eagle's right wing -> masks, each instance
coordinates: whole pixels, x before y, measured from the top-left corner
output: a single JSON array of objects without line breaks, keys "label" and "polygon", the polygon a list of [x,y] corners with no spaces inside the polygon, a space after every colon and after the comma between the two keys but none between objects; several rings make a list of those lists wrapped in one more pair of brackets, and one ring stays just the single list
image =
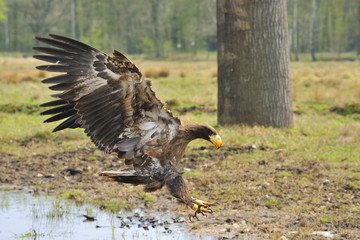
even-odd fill
[{"label": "eagle's right wing", "polygon": [[32,48],[48,55],[34,55],[35,58],[55,64],[36,67],[41,70],[53,72],[65,72],[66,74],[43,80],[44,83],[56,84],[49,87],[50,89],[64,92],[52,96],[60,99],[41,105],[55,108],[46,111],[41,114],[57,114],[44,121],[50,122],[67,119],[53,130],[57,131],[67,128],[73,128],[82,127],[97,147],[107,152],[117,152],[126,156],[127,163],[142,164],[146,157],[145,150],[161,148],[172,140],[176,134],[180,125],[180,120],[172,115],[173,114],[164,108],[164,104],[156,97],[155,93],[151,88],[151,82],[144,79],[143,75],[135,65],[121,53],[114,51],[113,58],[79,41],[56,35],[50,35],[51,39],[36,37],[38,41],[51,45],[57,48],[39,47]]}]

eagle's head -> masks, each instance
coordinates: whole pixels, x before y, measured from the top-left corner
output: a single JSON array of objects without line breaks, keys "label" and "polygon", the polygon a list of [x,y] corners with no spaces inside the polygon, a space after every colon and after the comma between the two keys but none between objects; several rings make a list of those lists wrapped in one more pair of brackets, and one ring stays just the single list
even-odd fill
[{"label": "eagle's head", "polygon": [[199,139],[200,138],[208,141],[212,143],[216,148],[220,148],[222,144],[222,142],[221,138],[213,127],[206,125],[199,124],[194,122],[185,120],[181,120],[181,128],[183,131],[184,135],[184,139],[186,139],[186,143],[188,143],[193,140],[195,139]]},{"label": "eagle's head", "polygon": [[199,130],[200,135],[201,133],[201,138],[202,138],[212,143],[217,149],[221,147],[222,143],[221,137],[218,134],[214,128],[208,125],[203,125]]}]

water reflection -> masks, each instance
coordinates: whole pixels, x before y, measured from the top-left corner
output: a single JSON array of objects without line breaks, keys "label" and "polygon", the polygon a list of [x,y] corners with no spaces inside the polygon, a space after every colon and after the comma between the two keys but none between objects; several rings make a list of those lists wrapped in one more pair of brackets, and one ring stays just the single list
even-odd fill
[{"label": "water reflection", "polygon": [[86,204],[77,206],[72,202],[44,195],[34,196],[29,193],[10,191],[4,191],[0,190],[0,239],[89,239],[160,239],[204,239],[208,240],[217,238],[209,236],[201,236],[189,233],[173,220],[162,217],[157,213],[147,214],[140,212],[131,213],[129,212],[122,212],[120,216]]}]

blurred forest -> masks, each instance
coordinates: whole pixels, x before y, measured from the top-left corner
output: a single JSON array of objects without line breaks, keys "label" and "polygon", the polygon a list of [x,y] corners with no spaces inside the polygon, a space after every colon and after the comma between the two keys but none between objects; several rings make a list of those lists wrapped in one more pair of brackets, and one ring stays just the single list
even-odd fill
[{"label": "blurred forest", "polygon": [[[31,47],[35,45],[34,36],[44,36],[50,33],[59,34],[76,38],[104,51],[109,52],[116,49],[128,54],[142,54],[154,57],[168,57],[184,53],[195,56],[200,52],[209,52],[216,51],[216,0],[139,0],[135,1],[127,0],[65,0],[61,1],[49,0],[0,0],[0,52],[14,52],[26,55],[31,52]],[[360,54],[360,0],[287,0],[289,32],[289,37],[292,59],[297,60],[300,54],[305,53],[312,56],[313,61],[317,59],[317,53],[330,53],[335,57],[346,52],[351,54],[354,58]]]}]

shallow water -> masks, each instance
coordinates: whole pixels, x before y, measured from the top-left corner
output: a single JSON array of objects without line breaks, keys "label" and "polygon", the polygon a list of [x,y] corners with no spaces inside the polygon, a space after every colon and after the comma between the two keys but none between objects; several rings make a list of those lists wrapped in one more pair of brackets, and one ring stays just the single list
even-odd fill
[{"label": "shallow water", "polygon": [[[181,223],[175,223],[172,219],[155,212],[144,213],[139,211],[129,212],[124,211],[116,214],[101,210],[99,208],[85,204],[77,206],[71,201],[60,199],[50,196],[41,195],[35,196],[29,193],[14,191],[4,191],[0,190],[0,239],[95,239],[180,239],[202,239],[207,240],[218,239],[212,236],[201,236],[191,233],[187,229],[182,228]],[[83,215],[87,215],[95,217],[96,221],[87,221]]]}]

